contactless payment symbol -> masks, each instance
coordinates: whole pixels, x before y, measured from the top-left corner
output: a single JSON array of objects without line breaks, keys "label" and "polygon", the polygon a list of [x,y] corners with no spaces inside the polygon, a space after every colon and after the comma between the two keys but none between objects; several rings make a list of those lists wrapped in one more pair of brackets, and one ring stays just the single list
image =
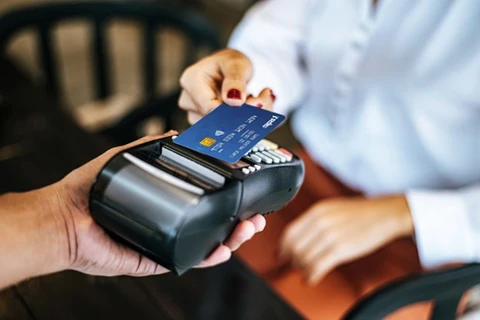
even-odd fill
[{"label": "contactless payment symbol", "polygon": [[225,134],[225,132],[220,130],[216,130],[215,132],[215,136],[221,136]]},{"label": "contactless payment symbol", "polygon": [[215,139],[209,137],[205,137],[201,142],[200,140],[200,145],[208,147],[212,146],[216,141]]}]

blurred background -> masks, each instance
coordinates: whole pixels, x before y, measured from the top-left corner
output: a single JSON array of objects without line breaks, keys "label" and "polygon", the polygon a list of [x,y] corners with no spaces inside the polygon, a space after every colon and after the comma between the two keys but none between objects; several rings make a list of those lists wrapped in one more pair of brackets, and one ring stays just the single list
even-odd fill
[{"label": "blurred background", "polygon": [[[153,3],[170,8],[178,20],[173,25],[167,16],[163,16],[167,21],[158,21],[159,28],[152,28],[153,38],[144,37],[150,22],[144,23],[127,18],[109,17],[104,21],[91,13],[81,18],[68,18],[52,23],[42,16],[37,27],[33,27],[27,23],[16,32],[9,33],[11,25],[26,15],[5,18],[12,11],[45,4],[51,4],[80,2],[91,4],[101,2],[94,0],[0,0],[0,54],[4,53],[36,83],[48,90],[63,111],[71,115],[78,124],[87,131],[99,134],[117,144],[125,143],[145,134],[160,133],[170,129],[183,130],[188,127],[185,114],[176,107],[176,100],[179,90],[179,78],[185,67],[217,49],[225,46],[232,31],[255,0],[109,0],[109,4],[132,4]],[[21,114],[19,124],[10,126],[19,130],[14,131],[15,141],[4,141],[5,146],[0,146],[0,161],[7,162],[24,153],[33,152],[34,137],[48,131],[49,121],[39,116],[45,106],[40,104],[32,107],[32,115]],[[286,147],[295,148],[298,144],[291,134],[289,121],[272,133],[268,138]],[[215,48],[192,44],[205,30],[205,39],[214,40]],[[480,290],[474,290],[470,295],[471,309],[478,309],[480,298]],[[106,89],[99,85],[98,77],[106,76],[99,73],[98,65],[104,67],[109,80]],[[49,88],[48,74],[45,70],[45,64],[51,64],[56,90]],[[98,50],[95,40],[102,44],[101,62],[96,61]],[[38,37],[41,28],[53,31],[50,36]],[[81,150],[75,150],[71,156],[80,161]],[[31,21],[42,14],[29,11]],[[55,174],[60,177],[65,174],[59,169]],[[192,27],[196,33],[196,39],[192,39]],[[47,54],[40,44],[52,51]],[[10,183],[21,179],[4,179]],[[2,96],[0,91],[0,112],[2,107]],[[190,36],[183,32],[190,27]],[[52,140],[48,134],[43,134],[46,139]],[[49,172],[45,176],[52,175],[48,179],[56,177]],[[139,14],[149,16],[148,11]]]},{"label": "blurred background", "polygon": [[[55,67],[58,72],[61,104],[76,120],[85,129],[94,132],[99,132],[108,127],[142,104],[146,100],[144,87],[142,63],[142,26],[137,22],[119,19],[114,19],[107,24],[105,38],[108,44],[107,60],[111,79],[111,91],[105,99],[96,98],[95,82],[91,80],[95,69],[91,55],[91,24],[81,19],[71,19],[54,25],[53,40],[55,52]],[[231,33],[246,11],[256,1],[248,0],[161,0],[149,1],[133,0],[112,2],[155,2],[195,12],[206,18],[220,39],[220,48],[225,46]],[[161,96],[178,89],[178,80],[184,68],[183,62],[189,53],[188,39],[174,28],[166,27],[158,30],[155,34],[156,45],[157,79],[155,91]],[[6,52],[28,75],[36,81],[42,82],[42,70],[38,55],[35,32],[27,28],[14,36],[8,44]],[[73,2],[68,0],[1,0],[0,5],[0,15],[11,10],[44,3]],[[149,133],[158,133],[168,129],[162,117],[149,116],[136,134],[140,136]],[[295,147],[297,143],[291,134],[288,122],[269,137],[288,147]],[[173,116],[174,120],[170,125],[173,129],[184,130],[188,125],[184,114],[177,110]],[[195,52],[197,59],[208,54],[212,49]],[[162,108],[162,104],[155,107]],[[96,2],[95,0],[83,2]]]}]

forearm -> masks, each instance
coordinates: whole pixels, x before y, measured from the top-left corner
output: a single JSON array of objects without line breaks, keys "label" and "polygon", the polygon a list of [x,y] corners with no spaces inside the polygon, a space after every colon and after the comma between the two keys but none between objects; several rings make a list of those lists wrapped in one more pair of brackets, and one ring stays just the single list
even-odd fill
[{"label": "forearm", "polygon": [[64,239],[60,234],[66,230],[63,219],[60,213],[60,203],[55,184],[44,188],[24,193],[11,193],[0,196],[0,289],[4,288],[28,278],[55,272],[61,269],[61,262],[58,257],[65,257],[64,251],[67,246],[59,239]]}]

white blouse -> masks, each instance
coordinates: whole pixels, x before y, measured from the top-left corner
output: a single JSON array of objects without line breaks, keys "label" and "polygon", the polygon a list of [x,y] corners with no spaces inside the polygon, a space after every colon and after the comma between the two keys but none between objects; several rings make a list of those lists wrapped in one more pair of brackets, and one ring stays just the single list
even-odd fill
[{"label": "white blouse", "polygon": [[277,97],[276,112],[287,113],[294,109],[293,128],[296,135],[316,161],[333,173],[345,183],[370,195],[405,193],[413,216],[417,244],[421,261],[427,267],[455,261],[480,261],[480,0],[380,0],[374,9],[371,0],[272,0],[260,2],[250,10],[234,33],[229,46],[244,52],[253,61],[254,73],[249,90],[255,94],[265,87],[272,87]]}]

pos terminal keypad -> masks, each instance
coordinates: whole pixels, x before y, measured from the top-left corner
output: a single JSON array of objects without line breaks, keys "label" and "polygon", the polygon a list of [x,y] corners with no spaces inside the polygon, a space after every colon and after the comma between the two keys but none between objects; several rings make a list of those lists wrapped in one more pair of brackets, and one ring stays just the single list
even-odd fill
[{"label": "pos terminal keypad", "polygon": [[249,174],[259,170],[262,168],[262,165],[267,165],[285,163],[292,161],[293,157],[293,154],[287,150],[268,140],[262,140],[249,151],[242,159],[245,160],[253,164],[247,168],[242,168],[241,171],[245,174]]}]

